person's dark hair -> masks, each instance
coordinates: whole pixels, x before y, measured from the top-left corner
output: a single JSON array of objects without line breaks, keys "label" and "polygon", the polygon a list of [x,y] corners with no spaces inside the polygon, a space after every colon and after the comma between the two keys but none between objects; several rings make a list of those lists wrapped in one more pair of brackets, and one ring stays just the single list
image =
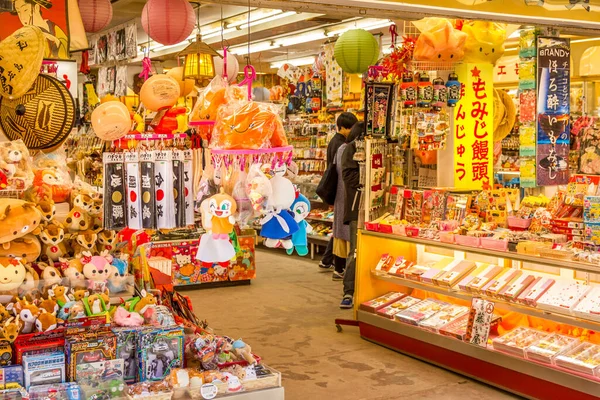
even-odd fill
[{"label": "person's dark hair", "polygon": [[364,132],[365,124],[364,126],[364,121],[358,121],[352,128],[347,138],[347,142],[349,143],[363,136]]},{"label": "person's dark hair", "polygon": [[349,112],[342,112],[338,117],[336,121],[337,128],[340,129],[344,128],[349,129],[350,129],[356,124],[358,120],[356,116],[353,114]]}]

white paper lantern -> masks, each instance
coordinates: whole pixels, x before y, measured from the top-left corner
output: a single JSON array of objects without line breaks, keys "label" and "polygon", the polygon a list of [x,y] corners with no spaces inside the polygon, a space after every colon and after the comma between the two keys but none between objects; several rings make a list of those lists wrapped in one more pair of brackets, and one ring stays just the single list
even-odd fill
[{"label": "white paper lantern", "polygon": [[[237,59],[234,54],[227,52],[227,74],[229,83],[236,81],[239,70],[239,63]],[[213,57],[215,70],[215,75],[223,76],[223,72],[224,58],[218,57]],[[217,52],[223,56],[224,53],[222,49]]]}]

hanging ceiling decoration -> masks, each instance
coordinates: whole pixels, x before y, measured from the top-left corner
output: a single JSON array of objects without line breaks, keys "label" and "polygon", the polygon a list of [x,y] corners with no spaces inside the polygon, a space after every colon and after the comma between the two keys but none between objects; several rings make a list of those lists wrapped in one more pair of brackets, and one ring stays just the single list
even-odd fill
[{"label": "hanging ceiling decoration", "polygon": [[110,0],[78,0],[79,8],[84,27],[86,33],[93,33],[101,31],[109,25],[113,16],[113,8]]},{"label": "hanging ceiling decoration", "polygon": [[142,25],[144,30],[149,36],[153,40],[163,45],[171,45],[179,43],[187,39],[193,32],[195,23],[194,16],[194,11],[190,3],[186,0],[148,0],[142,12]]}]

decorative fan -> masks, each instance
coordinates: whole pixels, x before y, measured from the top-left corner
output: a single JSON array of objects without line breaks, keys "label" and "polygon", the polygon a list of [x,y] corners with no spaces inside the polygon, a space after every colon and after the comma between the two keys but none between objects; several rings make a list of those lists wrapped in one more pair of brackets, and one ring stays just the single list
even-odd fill
[{"label": "decorative fan", "polygon": [[68,89],[58,80],[48,75],[40,74],[36,79],[32,87],[22,97],[12,100],[0,96],[0,127],[9,139],[14,140],[22,139],[30,150],[42,150],[57,146],[65,140],[73,128],[75,121],[75,106],[74,101]]}]

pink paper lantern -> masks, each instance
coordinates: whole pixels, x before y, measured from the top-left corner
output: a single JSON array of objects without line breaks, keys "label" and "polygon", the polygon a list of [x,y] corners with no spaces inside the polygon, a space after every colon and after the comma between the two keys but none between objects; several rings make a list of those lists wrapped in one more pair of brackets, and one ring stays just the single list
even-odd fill
[{"label": "pink paper lantern", "polygon": [[142,12],[141,20],[143,28],[148,35],[155,41],[164,45],[170,45],[179,43],[185,40],[193,32],[195,24],[195,18],[194,11],[190,3],[186,0],[148,0]]},{"label": "pink paper lantern", "polygon": [[85,31],[89,33],[94,33],[103,30],[111,22],[113,14],[113,9],[110,0],[78,0],[79,8]]}]

